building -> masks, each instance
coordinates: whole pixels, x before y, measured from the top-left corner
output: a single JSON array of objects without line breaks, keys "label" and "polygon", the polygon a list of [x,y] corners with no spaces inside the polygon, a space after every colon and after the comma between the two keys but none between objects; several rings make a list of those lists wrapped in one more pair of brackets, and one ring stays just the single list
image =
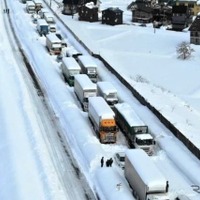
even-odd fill
[{"label": "building", "polygon": [[107,9],[102,11],[102,24],[107,24],[112,25],[123,24],[123,11],[118,8],[110,7],[111,8],[107,8]]},{"label": "building", "polygon": [[200,16],[197,16],[194,21],[191,25],[189,29],[190,33],[190,43],[193,44],[200,45]]},{"label": "building", "polygon": [[78,6],[79,21],[80,20],[92,22],[94,22],[98,21],[98,7],[93,4],[95,3],[91,2],[90,3],[86,3],[88,4]]},{"label": "building", "polygon": [[188,27],[189,19],[189,8],[186,6],[182,5],[176,6],[176,5],[172,7],[172,21],[171,19],[172,26],[172,30],[181,31],[185,28]]},{"label": "building", "polygon": [[131,8],[132,12],[132,22],[147,23],[148,23],[152,22],[153,18],[153,10],[150,2],[148,1],[143,1],[137,0]]},{"label": "building", "polygon": [[200,5],[197,0],[188,0],[190,1],[186,0],[177,0],[176,3],[177,7],[179,5],[186,6],[190,9],[191,15],[197,16],[200,11]]},{"label": "building", "polygon": [[72,15],[76,13],[77,13],[77,6],[79,2],[79,0],[63,0],[63,6],[64,4],[62,13],[66,15]]}]

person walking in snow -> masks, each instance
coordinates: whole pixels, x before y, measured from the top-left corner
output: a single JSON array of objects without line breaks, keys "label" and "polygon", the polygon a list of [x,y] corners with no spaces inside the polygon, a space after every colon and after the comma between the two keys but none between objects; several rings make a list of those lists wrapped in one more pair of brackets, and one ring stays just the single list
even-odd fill
[{"label": "person walking in snow", "polygon": [[104,157],[102,157],[101,160],[101,167],[103,167],[104,163]]},{"label": "person walking in snow", "polygon": [[109,161],[109,166],[112,167],[113,159],[111,157]]},{"label": "person walking in snow", "polygon": [[106,166],[109,167],[110,163],[110,162],[109,158],[106,162]]}]

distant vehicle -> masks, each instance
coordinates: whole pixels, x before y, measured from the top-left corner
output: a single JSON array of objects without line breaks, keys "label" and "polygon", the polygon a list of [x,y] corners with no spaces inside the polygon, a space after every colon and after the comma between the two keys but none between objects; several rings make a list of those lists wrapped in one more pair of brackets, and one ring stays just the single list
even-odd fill
[{"label": "distant vehicle", "polygon": [[114,159],[119,167],[123,169],[124,169],[125,165],[125,152],[117,152],[119,153],[115,153],[114,158]]},{"label": "distant vehicle", "polygon": [[54,17],[51,13],[47,12],[45,12],[44,14],[43,12],[44,18],[48,24],[55,24]]},{"label": "distant vehicle", "polygon": [[155,142],[152,136],[149,132],[148,130],[148,126],[144,124],[144,123],[129,104],[125,102],[121,103],[119,103],[114,105],[113,109],[116,115],[116,119],[119,126],[121,128],[129,142],[130,146],[136,148],[140,148],[144,150],[148,155],[152,155],[154,152]]},{"label": "distant vehicle", "polygon": [[36,4],[32,1],[26,1],[26,8],[27,12],[31,14],[35,12],[36,12],[35,5]]},{"label": "distant vehicle", "polygon": [[112,83],[105,81],[100,81],[102,82],[97,82],[97,95],[103,97],[110,106],[112,106],[117,103],[118,103],[118,99],[117,92],[116,88],[114,87]]},{"label": "distant vehicle", "polygon": [[79,58],[77,57],[83,54],[81,53],[74,48],[73,46],[69,46],[68,48],[67,46],[66,52],[66,56],[69,57],[74,57],[75,59]]},{"label": "distant vehicle", "polygon": [[86,55],[81,55],[77,57],[77,60],[80,66],[81,66],[82,72],[84,74],[88,75],[88,76],[92,81],[92,82],[96,83],[98,78],[97,69],[98,68],[97,65],[94,60],[92,56]]},{"label": "distant vehicle", "polygon": [[61,62],[63,58],[63,56],[64,55],[61,54],[57,55],[56,60],[57,62]]},{"label": "distant vehicle", "polygon": [[57,55],[61,54],[62,50],[62,45],[60,39],[54,34],[56,33],[51,33],[47,35],[46,38],[46,45],[48,50],[51,55]]},{"label": "distant vehicle", "polygon": [[106,102],[102,97],[89,97],[88,108],[88,114],[89,118],[91,121],[95,131],[101,143],[116,143],[118,130],[115,119],[115,114],[108,104]]},{"label": "distant vehicle", "polygon": [[38,14],[39,9],[40,11],[41,9],[43,6],[42,5],[42,1],[40,0],[33,0],[33,1],[35,4],[35,9]]},{"label": "distant vehicle", "polygon": [[63,47],[67,47],[67,42],[66,44],[65,37],[64,39],[60,33],[56,33],[56,36],[61,40],[62,46]]},{"label": "distant vehicle", "polygon": [[126,150],[125,161],[125,166],[124,171],[125,177],[133,190],[133,193],[136,199],[143,200],[169,200],[168,190],[169,188],[169,183],[148,155],[141,149],[133,149],[129,150]]},{"label": "distant vehicle", "polygon": [[34,24],[37,24],[38,17],[39,16],[35,13],[32,14],[32,19]]},{"label": "distant vehicle", "polygon": [[81,68],[77,62],[73,57],[64,57],[62,61],[61,68],[63,75],[65,79],[68,83],[70,86],[74,86],[74,76],[81,73]]},{"label": "distant vehicle", "polygon": [[86,74],[77,74],[79,75],[75,75],[74,86],[74,91],[76,94],[81,104],[84,111],[88,111],[88,99],[89,97],[93,97],[97,95],[97,91],[96,84],[94,84]]},{"label": "distant vehicle", "polygon": [[40,36],[45,35],[46,36],[49,32],[49,26],[45,20],[43,19],[37,19],[37,30],[40,35]]},{"label": "distant vehicle", "polygon": [[48,10],[45,8],[40,8],[42,9],[38,11],[38,14],[42,20],[44,17],[44,13],[48,13]]},{"label": "distant vehicle", "polygon": [[56,31],[56,25],[54,24],[49,24],[49,31],[53,33],[57,32]]}]

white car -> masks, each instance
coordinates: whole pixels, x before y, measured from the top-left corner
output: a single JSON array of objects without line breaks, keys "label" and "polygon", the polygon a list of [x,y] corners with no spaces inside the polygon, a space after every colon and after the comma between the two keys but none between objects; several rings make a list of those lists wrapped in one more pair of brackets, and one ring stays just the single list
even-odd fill
[{"label": "white car", "polygon": [[115,161],[120,168],[124,169],[125,165],[125,152],[117,152],[116,154],[115,152],[114,159]]}]

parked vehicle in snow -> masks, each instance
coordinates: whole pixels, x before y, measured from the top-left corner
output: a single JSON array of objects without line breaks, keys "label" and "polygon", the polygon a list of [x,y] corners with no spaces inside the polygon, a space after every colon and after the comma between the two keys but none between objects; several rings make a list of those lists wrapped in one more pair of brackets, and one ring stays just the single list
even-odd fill
[{"label": "parked vehicle in snow", "polygon": [[136,199],[143,200],[169,200],[168,190],[169,186],[169,183],[148,155],[141,149],[133,149],[129,150],[126,150],[125,161],[125,166],[124,171],[125,177],[133,190],[134,195]]},{"label": "parked vehicle in snow", "polygon": [[84,111],[88,111],[88,99],[89,97],[93,97],[97,95],[97,91],[96,84],[94,84],[86,74],[77,74],[79,75],[75,75],[74,86],[74,90],[81,104]]},{"label": "parked vehicle in snow", "polygon": [[64,37],[59,33],[55,33],[57,37],[61,40],[62,46],[63,47],[67,47],[67,42],[66,42]]},{"label": "parked vehicle in snow", "polygon": [[38,19],[37,22],[37,30],[40,35],[40,36],[45,35],[47,35],[49,32],[49,26],[45,20],[43,19]]},{"label": "parked vehicle in snow", "polygon": [[70,86],[74,86],[74,76],[78,74],[80,74],[81,70],[81,68],[77,62],[73,57],[64,57],[62,60],[61,68],[63,75],[65,79],[68,83]]},{"label": "parked vehicle in snow", "polygon": [[45,8],[40,8],[42,9],[38,11],[38,14],[42,20],[44,17],[44,13],[48,13],[48,10]]},{"label": "parked vehicle in snow", "polygon": [[97,81],[98,76],[97,71],[97,67],[98,69],[97,65],[93,59],[93,57],[88,55],[81,55],[77,57],[78,62],[82,69],[82,73],[88,75],[88,76],[92,81],[92,82],[96,83]]},{"label": "parked vehicle in snow", "polygon": [[114,159],[116,163],[120,168],[124,169],[125,165],[125,152],[118,152],[114,154]]},{"label": "parked vehicle in snow", "polygon": [[47,12],[45,12],[44,14],[43,12],[44,18],[48,24],[55,24],[54,17],[51,13]]},{"label": "parked vehicle in snow", "polygon": [[51,55],[57,55],[61,54],[62,50],[62,46],[61,42],[57,36],[56,37],[55,33],[51,33],[47,35],[46,38],[46,45],[48,50]]},{"label": "parked vehicle in snow", "polygon": [[112,106],[117,103],[118,103],[118,99],[117,92],[116,88],[109,82],[105,81],[100,81],[102,82],[97,82],[97,95],[103,97],[110,106]]},{"label": "parked vehicle in snow", "polygon": [[57,32],[56,31],[56,25],[54,24],[49,24],[49,31],[53,33]]},{"label": "parked vehicle in snow", "polygon": [[122,130],[123,131],[125,136],[128,140],[131,147],[143,149],[148,155],[152,155],[154,152],[155,143],[154,139],[150,133],[149,134],[148,126],[144,124],[144,123],[129,104],[125,102],[121,103],[119,103],[114,105],[113,109],[116,115],[116,119],[119,126]]},{"label": "parked vehicle in snow", "polygon": [[115,143],[117,139],[118,128],[117,127],[115,119],[115,114],[113,111],[102,97],[91,97],[89,98],[88,107],[88,115],[93,125],[95,131],[100,140],[101,143]]},{"label": "parked vehicle in snow", "polygon": [[35,5],[36,4],[32,1],[26,1],[26,8],[27,12],[31,14],[35,12],[36,12]]},{"label": "parked vehicle in snow", "polygon": [[66,50],[66,56],[69,57],[74,57],[75,59],[79,58],[77,57],[83,54],[81,53],[72,46],[68,46]]}]

